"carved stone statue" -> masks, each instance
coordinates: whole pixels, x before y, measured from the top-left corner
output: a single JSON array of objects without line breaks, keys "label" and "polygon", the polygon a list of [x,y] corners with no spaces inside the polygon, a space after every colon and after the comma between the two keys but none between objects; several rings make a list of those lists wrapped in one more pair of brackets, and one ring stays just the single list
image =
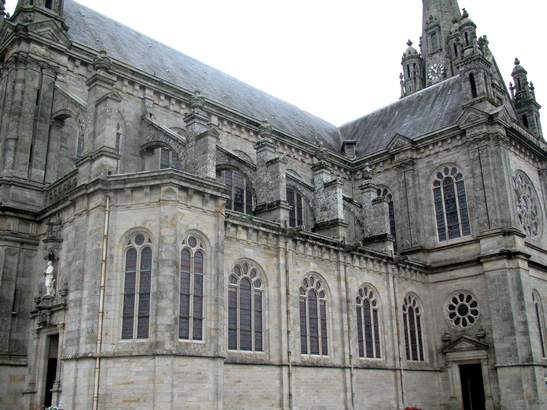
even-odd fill
[{"label": "carved stone statue", "polygon": [[47,263],[47,267],[44,271],[46,292],[46,296],[55,296],[55,284],[54,273],[53,275],[54,269],[53,264],[51,260],[50,259]]}]

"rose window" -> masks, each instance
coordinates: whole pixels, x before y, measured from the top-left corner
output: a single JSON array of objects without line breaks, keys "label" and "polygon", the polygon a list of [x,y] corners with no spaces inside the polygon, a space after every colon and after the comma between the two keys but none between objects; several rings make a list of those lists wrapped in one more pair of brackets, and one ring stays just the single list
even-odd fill
[{"label": "rose window", "polygon": [[533,186],[527,177],[521,172],[517,171],[512,177],[513,181],[514,191],[516,199],[516,206],[518,219],[524,230],[527,235],[532,238],[538,236],[540,229],[540,221],[537,197]]},{"label": "rose window", "polygon": [[466,328],[472,325],[477,321],[479,314],[479,306],[477,301],[471,294],[460,292],[449,298],[447,305],[447,313],[449,321],[455,326],[461,328]]}]

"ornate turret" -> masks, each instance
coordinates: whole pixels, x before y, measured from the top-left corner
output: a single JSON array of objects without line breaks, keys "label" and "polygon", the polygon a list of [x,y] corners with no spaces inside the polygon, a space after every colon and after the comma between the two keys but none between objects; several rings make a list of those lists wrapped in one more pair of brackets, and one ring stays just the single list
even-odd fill
[{"label": "ornate turret", "polygon": [[539,111],[541,107],[536,101],[533,84],[528,82],[527,75],[527,71],[521,66],[518,57],[515,60],[515,67],[512,72],[512,76],[515,84],[510,84],[510,88],[512,97],[517,113],[520,122],[535,135],[541,138],[542,134]]},{"label": "ornate turret", "polygon": [[402,97],[409,95],[424,88],[423,69],[423,59],[416,49],[412,46],[412,42],[408,39],[407,45],[408,47],[404,53],[401,62],[403,70],[402,85]]}]

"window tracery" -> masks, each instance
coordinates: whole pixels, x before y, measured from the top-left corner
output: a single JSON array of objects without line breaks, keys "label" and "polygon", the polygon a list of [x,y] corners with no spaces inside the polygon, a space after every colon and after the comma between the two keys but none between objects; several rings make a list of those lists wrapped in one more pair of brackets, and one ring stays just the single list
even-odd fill
[{"label": "window tracery", "polygon": [[300,290],[299,308],[300,312],[301,354],[328,355],[327,316],[327,293],[322,280],[317,275],[311,275],[308,277],[304,278]]},{"label": "window tracery", "polygon": [[463,291],[458,291],[450,296],[445,304],[447,317],[451,325],[459,329],[465,329],[475,324],[479,318],[480,310],[478,302],[474,296],[471,293]]},{"label": "window tracery", "polygon": [[470,227],[464,177],[462,173],[455,167],[444,167],[444,170],[438,172],[433,183],[433,192],[438,235],[439,241],[443,241],[470,235]]},{"label": "window tracery", "polygon": [[367,284],[362,287],[358,290],[358,294],[356,298],[357,328],[358,335],[359,357],[374,358],[381,358],[381,353],[379,321],[379,303],[376,290],[372,286]]},{"label": "window tracery", "polygon": [[149,337],[149,323],[150,313],[151,291],[152,257],[152,243],[150,237],[142,233],[137,233],[128,240],[126,245],[125,256],[125,267],[124,290],[122,320],[122,339],[143,339]]},{"label": "window tracery", "polygon": [[406,295],[402,308],[403,312],[403,317],[404,335],[406,355],[407,360],[418,361],[424,361],[423,333],[422,330],[422,310],[420,305],[416,298],[412,295]]},{"label": "window tracery", "polygon": [[512,176],[518,219],[528,237],[534,238],[538,236],[541,229],[538,204],[539,204],[535,190],[530,180],[524,173],[517,171]]},{"label": "window tracery", "polygon": [[229,276],[228,301],[228,347],[230,350],[251,351],[260,352],[264,350],[263,341],[263,295],[265,285],[258,268],[249,262],[240,262],[234,266]]},{"label": "window tracery", "polygon": [[204,304],[204,276],[205,272],[204,253],[204,247],[196,235],[191,235],[183,240],[182,244],[180,268],[179,309],[179,339],[199,341],[203,340]]}]

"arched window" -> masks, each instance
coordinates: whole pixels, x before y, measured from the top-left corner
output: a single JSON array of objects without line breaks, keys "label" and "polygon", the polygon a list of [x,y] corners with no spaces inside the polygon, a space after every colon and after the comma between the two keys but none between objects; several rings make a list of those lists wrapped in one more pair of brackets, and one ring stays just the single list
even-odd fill
[{"label": "arched window", "polygon": [[151,241],[149,237],[141,233],[137,233],[130,238],[126,245],[125,256],[125,269],[124,292],[122,327],[122,339],[140,339],[149,337],[150,301],[151,285],[152,253]]},{"label": "arched window", "polygon": [[231,195],[226,204],[226,209],[227,209],[247,214],[252,214],[253,208],[253,196],[251,184],[240,171],[234,170],[226,170],[224,173],[224,181],[227,188],[231,191]]},{"label": "arched window", "polygon": [[379,319],[379,303],[377,297],[377,293],[371,285],[366,285],[359,289],[356,299],[357,326],[359,350],[359,357],[374,358],[381,358]]},{"label": "arched window", "polygon": [[292,227],[302,226],[304,223],[304,207],[302,195],[296,190],[292,187],[286,187],[287,200],[291,208],[289,212],[289,226]]},{"label": "arched window", "polygon": [[179,339],[192,340],[199,341],[203,340],[204,303],[204,253],[203,246],[197,237],[192,235],[184,239],[182,243],[183,247],[181,251],[179,302]]},{"label": "arched window", "polygon": [[436,174],[436,178],[433,184],[433,191],[438,234],[439,241],[443,241],[469,235],[471,234],[469,221],[465,186],[463,174],[456,168],[445,167],[444,169]]},{"label": "arched window", "polygon": [[539,334],[539,339],[541,347],[542,355],[544,357],[546,357],[545,336],[545,324],[543,308],[541,299],[535,290],[532,295],[537,323]]},{"label": "arched window", "polygon": [[301,350],[301,354],[328,355],[327,316],[326,317],[327,294],[322,280],[314,275],[303,279],[300,289],[300,318]]},{"label": "arched window", "polygon": [[422,328],[422,310],[416,298],[412,294],[405,297],[402,309],[403,313],[404,337],[405,341],[406,355],[407,360],[420,361],[424,361],[424,354]]},{"label": "arched window", "polygon": [[[388,201],[388,210],[389,214],[390,232],[391,236],[396,240],[396,232],[395,225],[394,208],[393,197],[387,188],[380,188],[376,190],[379,197],[385,197]],[[394,245],[394,251],[397,252],[397,243],[395,240]]]},{"label": "arched window", "polygon": [[263,303],[264,281],[261,279],[258,268],[247,262],[242,262],[235,265],[229,277],[228,300],[228,347],[230,350],[253,351],[263,351]]}]

